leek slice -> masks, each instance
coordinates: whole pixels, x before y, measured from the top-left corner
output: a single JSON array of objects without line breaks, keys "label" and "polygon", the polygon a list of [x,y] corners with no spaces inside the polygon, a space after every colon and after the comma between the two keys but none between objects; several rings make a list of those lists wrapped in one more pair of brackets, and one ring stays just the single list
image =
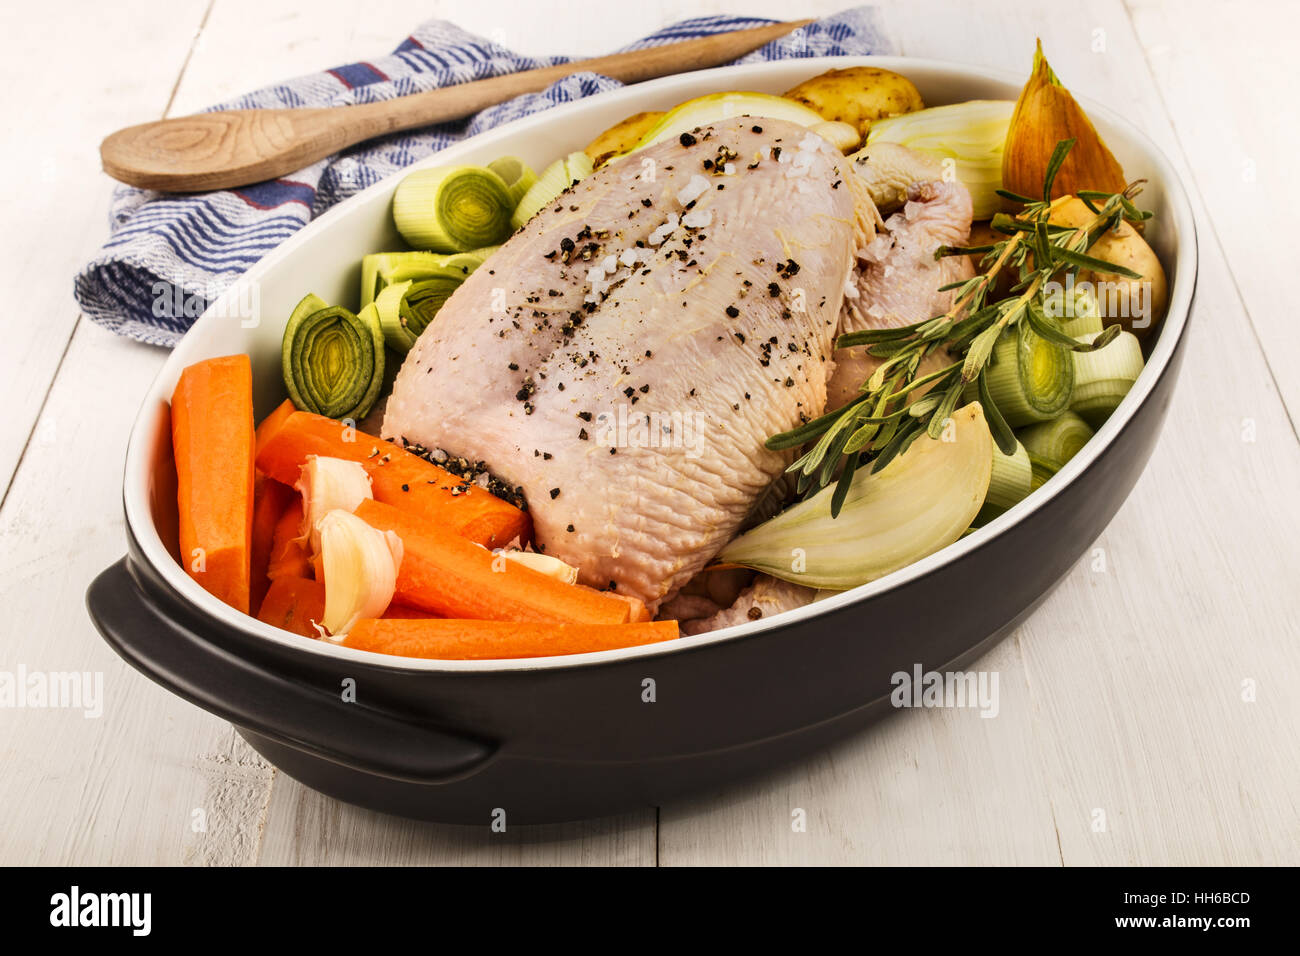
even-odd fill
[{"label": "leek slice", "polygon": [[316,295],[308,295],[295,308],[286,326],[282,343],[282,373],[286,388],[296,408],[333,418],[359,420],[371,410],[382,384],[384,367],[383,333],[373,309],[363,309],[359,316],[341,307],[331,307]]},{"label": "leek slice", "polygon": [[954,178],[966,185],[971,195],[975,220],[988,219],[1001,209],[1002,201],[996,191],[1002,187],[1002,158],[1015,102],[999,100],[972,100],[952,105],[930,108],[874,121],[867,134],[866,147],[883,142],[895,143],[929,155],[952,171]]},{"label": "leek slice", "polygon": [[832,485],[736,538],[720,552],[719,561],[747,566],[782,579],[812,587],[843,590],[875,580],[926,556],[957,540],[972,522],[983,505],[991,477],[993,441],[979,403],[972,403],[952,413],[952,426],[941,440],[922,436],[877,473],[865,466],[856,469],[838,517],[831,518],[831,504],[836,488]]},{"label": "leek slice", "polygon": [[586,153],[581,151],[572,153],[548,166],[515,207],[510,220],[512,228],[519,229],[542,209],[573,185],[592,173],[594,169],[591,159]]},{"label": "leek slice", "polygon": [[[1069,408],[1095,428],[1099,428],[1112,413],[1135,383],[1144,366],[1140,342],[1131,332],[1121,332],[1115,340],[1095,352],[1074,352],[1075,382]],[[1096,335],[1079,336],[1090,343]]]},{"label": "leek slice", "polygon": [[1023,444],[1018,441],[1013,455],[1006,455],[994,444],[990,481],[984,504],[974,522],[981,525],[987,523],[1020,501],[1031,492],[1033,472],[1029,453]]},{"label": "leek slice", "polygon": [[824,117],[795,100],[769,94],[746,91],[733,91],[706,95],[684,102],[667,113],[629,152],[633,153],[659,142],[674,139],[697,128],[735,117],[748,116],[789,121],[805,127],[812,127],[826,122]]},{"label": "leek slice", "polygon": [[445,253],[462,252],[503,242],[511,232],[510,218],[514,207],[509,187],[500,175],[487,168],[474,166],[452,166],[418,170],[405,177],[394,194],[393,213],[395,224],[403,237],[412,247]]},{"label": "leek slice", "polygon": [[516,156],[505,156],[489,163],[487,168],[498,175],[506,184],[512,204],[516,205],[537,180],[536,172]]},{"label": "leek slice", "polygon": [[402,354],[406,353],[449,297],[498,247],[490,247],[471,252],[446,255],[427,253],[381,253],[364,257],[362,271],[362,300],[371,296],[387,345]]},{"label": "leek slice", "polygon": [[383,331],[385,343],[399,353],[404,354],[409,351],[425,328],[431,323],[442,306],[464,280],[458,274],[413,281],[409,280],[392,285],[383,290],[373,304]]},{"label": "leek slice", "polygon": [[1053,474],[1066,464],[1093,436],[1094,432],[1081,417],[1069,410],[1055,420],[1029,426],[1018,431],[1017,436],[1031,457],[1031,464],[1034,459],[1053,467]]},{"label": "leek slice", "polygon": [[1031,454],[1030,458],[1032,473],[1032,491],[1036,491],[1059,470],[1059,466],[1055,463]]},{"label": "leek slice", "polygon": [[1028,322],[1023,321],[1003,333],[994,347],[986,378],[990,396],[1008,425],[1015,428],[1053,419],[1067,408],[1074,383],[1074,366],[1070,351],[1043,338],[1031,329]]},{"label": "leek slice", "polygon": [[1085,288],[1075,287],[1072,296],[1067,297],[1066,290],[1057,290],[1044,295],[1043,310],[1046,316],[1056,319],[1064,334],[1073,338],[1100,333],[1103,329],[1103,321],[1095,296]]}]

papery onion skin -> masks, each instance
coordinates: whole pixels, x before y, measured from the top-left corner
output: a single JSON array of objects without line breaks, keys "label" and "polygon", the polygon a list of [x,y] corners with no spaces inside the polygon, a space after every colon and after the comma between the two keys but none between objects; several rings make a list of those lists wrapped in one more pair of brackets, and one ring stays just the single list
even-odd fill
[{"label": "papery onion skin", "polygon": [[1122,167],[1101,138],[1088,116],[1054,74],[1043,55],[1040,40],[1036,51],[1033,70],[1016,103],[1003,153],[1002,178],[1004,190],[1034,199],[1041,198],[1050,158],[1059,141],[1074,139],[1074,144],[1052,183],[1050,197],[1055,198],[1087,189],[1120,194],[1127,186]]}]

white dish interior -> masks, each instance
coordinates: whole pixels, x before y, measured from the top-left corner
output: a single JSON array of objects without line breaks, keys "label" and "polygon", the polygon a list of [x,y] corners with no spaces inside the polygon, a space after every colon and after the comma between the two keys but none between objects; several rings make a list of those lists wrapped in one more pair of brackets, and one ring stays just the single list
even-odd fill
[{"label": "white dish interior", "polygon": [[[1136,127],[1100,104],[1080,100],[1129,176],[1149,180],[1138,204],[1156,214],[1147,234],[1168,272],[1171,302],[1148,363],[1136,386],[1088,445],[1041,489],[985,527],[929,557],[874,582],[785,614],[663,644],[583,655],[488,662],[420,660],[379,655],[301,638],[242,615],[206,592],[184,572],[175,555],[176,526],[175,475],[172,467],[168,402],[182,368],[213,356],[247,352],[253,359],[255,411],[259,419],[283,399],[279,355],[283,327],[294,306],[309,291],[341,305],[356,306],[362,256],[371,252],[405,248],[390,219],[391,197],[402,175],[391,177],[325,213],[259,262],[211,306],[172,354],[148,392],[129,440],[124,477],[124,500],[127,523],[145,557],[179,595],[224,624],[276,642],[343,659],[363,659],[411,669],[467,671],[564,667],[615,657],[654,656],[701,644],[734,639],[840,607],[931,571],[974,548],[1039,507],[1083,471],[1144,400],[1170,358],[1187,320],[1195,282],[1196,248],[1191,207],[1170,163]],[[504,125],[447,149],[412,167],[487,162],[502,155],[515,154],[539,170],[556,158],[579,148],[625,116],[644,110],[665,109],[692,97],[732,88],[777,93],[825,70],[866,63],[897,71],[915,82],[929,106],[975,99],[1015,99],[1025,78],[939,62],[897,57],[826,57],[728,67],[669,77],[591,97]]]}]

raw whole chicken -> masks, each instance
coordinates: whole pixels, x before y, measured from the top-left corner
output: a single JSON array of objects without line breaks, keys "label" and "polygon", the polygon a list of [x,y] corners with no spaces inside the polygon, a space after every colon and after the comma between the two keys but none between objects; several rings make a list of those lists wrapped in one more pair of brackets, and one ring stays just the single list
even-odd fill
[{"label": "raw whole chicken", "polygon": [[869,247],[879,215],[848,160],[823,139],[792,123],[739,117],[697,130],[602,167],[536,216],[453,294],[407,356],[385,411],[383,435],[478,462],[522,493],[533,515],[536,547],[579,568],[581,582],[641,598],[653,609],[690,579],[734,536],[755,501],[790,462],[790,455],[765,449],[765,439],[824,412],[830,355],[856,250]]}]

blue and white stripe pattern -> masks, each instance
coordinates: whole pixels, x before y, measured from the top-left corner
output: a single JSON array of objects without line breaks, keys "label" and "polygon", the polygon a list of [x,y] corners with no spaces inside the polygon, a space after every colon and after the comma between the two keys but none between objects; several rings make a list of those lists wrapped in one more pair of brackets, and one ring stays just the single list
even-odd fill
[{"label": "blue and white stripe pattern", "polygon": [[[111,205],[111,239],[75,278],[74,295],[87,316],[113,331],[154,345],[174,346],[212,299],[269,251],[332,205],[454,142],[525,115],[623,85],[617,81],[591,72],[578,72],[539,93],[521,96],[483,111],[468,120],[400,133],[353,147],[284,178],[247,187],[192,195],[166,194],[118,186]],[[568,61],[563,57],[529,59],[441,20],[423,23],[389,56],[294,79],[244,96],[212,109],[331,106],[379,101],[472,80]],[[891,52],[871,7],[859,7],[816,22],[737,60],[741,63],[800,57]],[[716,16],[681,21],[633,44],[627,50],[771,23],[755,18]]]}]

